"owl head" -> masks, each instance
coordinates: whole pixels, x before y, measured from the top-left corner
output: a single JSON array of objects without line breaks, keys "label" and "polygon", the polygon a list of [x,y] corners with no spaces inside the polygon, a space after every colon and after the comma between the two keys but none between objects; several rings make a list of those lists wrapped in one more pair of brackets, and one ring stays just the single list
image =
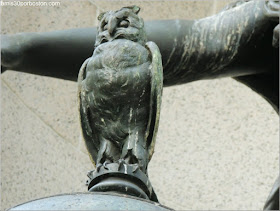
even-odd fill
[{"label": "owl head", "polygon": [[138,16],[140,9],[138,6],[130,6],[128,7],[124,7],[119,10],[115,11],[110,11],[102,13],[98,16],[99,23],[95,46],[118,39],[125,39],[133,41],[143,45],[146,43],[146,34],[144,28],[144,23],[143,19]]}]

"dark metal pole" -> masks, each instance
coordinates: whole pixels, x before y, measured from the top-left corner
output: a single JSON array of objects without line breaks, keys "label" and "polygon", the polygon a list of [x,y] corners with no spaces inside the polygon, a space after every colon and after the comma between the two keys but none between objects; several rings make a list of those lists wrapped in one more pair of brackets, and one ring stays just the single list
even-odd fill
[{"label": "dark metal pole", "polygon": [[[272,71],[271,61],[272,57],[272,32],[277,23],[264,14],[263,1],[251,1],[236,8],[230,9],[213,16],[197,20],[165,20],[145,22],[148,39],[155,42],[159,47],[162,54],[164,71],[164,85],[167,86],[184,83],[196,80],[229,76],[230,77],[262,73],[270,74]],[[76,81],[77,79],[79,67],[86,58],[90,57],[94,47],[96,32],[96,28],[85,28],[51,32],[37,33],[23,33],[12,35],[5,35],[1,36],[1,41],[2,71],[7,69],[60,78]]]}]

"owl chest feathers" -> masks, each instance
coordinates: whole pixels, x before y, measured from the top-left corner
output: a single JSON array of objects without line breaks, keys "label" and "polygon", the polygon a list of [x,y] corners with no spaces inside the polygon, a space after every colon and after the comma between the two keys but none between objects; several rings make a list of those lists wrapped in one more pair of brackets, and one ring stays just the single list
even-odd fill
[{"label": "owl chest feathers", "polygon": [[136,127],[146,127],[145,121],[147,120],[149,107],[151,75],[149,67],[151,63],[148,50],[144,47],[131,41],[123,40],[118,40],[104,44],[103,44],[96,48],[92,57],[88,64],[86,69],[85,88],[92,113],[97,114],[95,117],[95,126],[99,128],[101,131],[106,132],[106,128],[110,129],[111,132],[116,133],[116,130],[111,130],[113,126],[118,125],[118,129],[123,127],[120,125],[126,125],[128,121]]},{"label": "owl chest feathers", "polygon": [[147,89],[150,83],[150,71],[149,67],[151,63],[149,56],[149,52],[146,48],[139,44],[128,40],[119,40],[121,39],[103,44],[96,48],[92,57],[87,66],[86,72],[87,72],[85,83],[86,83],[87,90],[97,92],[104,97],[119,98],[123,96],[136,97],[137,99],[139,93],[141,94],[144,89]]}]

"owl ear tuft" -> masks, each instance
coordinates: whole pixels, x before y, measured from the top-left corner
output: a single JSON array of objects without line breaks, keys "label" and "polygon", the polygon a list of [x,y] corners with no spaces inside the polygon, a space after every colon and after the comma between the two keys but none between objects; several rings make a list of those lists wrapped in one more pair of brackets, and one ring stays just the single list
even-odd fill
[{"label": "owl ear tuft", "polygon": [[104,16],[106,12],[102,12],[102,14],[101,12],[97,18],[99,22],[100,21],[101,21]]},{"label": "owl ear tuft", "polygon": [[124,8],[132,10],[132,12],[135,12],[133,13],[138,14],[140,10],[140,7],[139,7],[135,5],[131,6],[121,8],[124,9],[126,9]]},{"label": "owl ear tuft", "polygon": [[140,10],[140,7],[139,7],[135,5],[133,6],[132,7],[132,11],[136,14],[138,14]]}]

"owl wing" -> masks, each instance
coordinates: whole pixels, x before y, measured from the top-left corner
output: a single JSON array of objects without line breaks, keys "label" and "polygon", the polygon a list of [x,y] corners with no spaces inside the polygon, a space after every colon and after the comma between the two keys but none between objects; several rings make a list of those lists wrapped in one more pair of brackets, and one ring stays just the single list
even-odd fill
[{"label": "owl wing", "polygon": [[97,158],[98,153],[100,144],[100,142],[96,134],[93,130],[93,127],[91,127],[91,119],[93,114],[90,111],[88,102],[87,102],[85,90],[84,80],[86,76],[86,71],[88,62],[92,58],[88,58],[82,65],[79,72],[78,79],[78,103],[80,122],[81,125],[83,138],[87,149],[91,160],[94,165]]},{"label": "owl wing", "polygon": [[157,131],[158,131],[158,127],[160,114],[161,101],[163,85],[163,72],[161,55],[158,46],[153,42],[148,42],[144,45],[150,52],[152,59],[150,67],[151,79],[151,84],[150,109],[148,126],[146,132],[146,137],[149,157],[149,161],[153,155],[155,143]]}]

